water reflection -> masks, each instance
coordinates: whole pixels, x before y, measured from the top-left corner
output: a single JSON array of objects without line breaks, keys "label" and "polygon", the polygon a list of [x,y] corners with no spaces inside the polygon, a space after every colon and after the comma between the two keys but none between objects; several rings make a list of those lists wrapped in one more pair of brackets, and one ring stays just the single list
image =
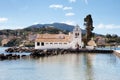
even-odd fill
[{"label": "water reflection", "polygon": [[120,59],[114,55],[112,54],[97,54],[88,53],[90,54],[84,53],[80,53],[78,54],[68,54],[55,56],[51,56],[37,59],[30,59],[32,58],[18,60],[4,61],[0,61],[0,80],[27,80],[25,79],[34,80],[113,80],[120,80]]},{"label": "water reflection", "polygon": [[92,65],[93,67],[92,62],[93,57],[94,59],[94,54],[84,54],[84,63],[86,68],[85,69],[86,74],[85,74],[87,79],[85,80],[93,80],[94,73],[93,72]]},{"label": "water reflection", "polygon": [[[73,80],[77,79],[86,80],[97,80],[99,79],[95,77],[98,76],[100,72],[99,68],[100,69],[102,69],[104,71],[109,71],[105,73],[111,72],[112,68],[114,70],[117,64],[118,65],[120,66],[119,61],[120,63],[120,61],[117,60],[117,57],[112,54],[91,54],[93,53],[86,54],[82,53],[84,54],[74,54],[62,55],[56,56],[45,58],[40,58],[38,62],[41,63],[41,62],[43,63],[58,64],[60,67],[60,65],[64,66],[67,72],[65,73],[72,73],[70,74],[72,75],[68,74],[68,78],[70,76],[72,76]],[[106,77],[105,76],[102,72],[103,75],[100,76]],[[118,73],[113,72],[116,74]]]}]

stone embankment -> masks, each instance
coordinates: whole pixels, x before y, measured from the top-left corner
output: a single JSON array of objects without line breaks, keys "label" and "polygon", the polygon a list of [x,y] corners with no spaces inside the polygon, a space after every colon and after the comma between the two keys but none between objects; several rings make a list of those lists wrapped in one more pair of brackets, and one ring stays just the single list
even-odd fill
[{"label": "stone embankment", "polygon": [[0,54],[0,60],[6,60],[19,59],[20,57],[20,55],[14,54],[5,54],[7,55],[3,54]]},{"label": "stone embankment", "polygon": [[[97,50],[93,49],[95,50],[81,49],[54,49],[44,50],[40,50],[32,48],[19,48],[13,47],[15,48],[9,48],[5,50],[7,53],[10,53],[5,55],[6,54],[0,54],[0,60],[13,59],[21,59],[19,58],[28,56],[32,58],[36,58],[48,56],[52,56],[62,54],[72,54],[87,53],[97,53],[106,54],[113,53],[113,50]],[[18,53],[22,53],[23,52],[27,52],[31,54],[29,55],[22,55]],[[14,54],[12,53],[17,53],[16,52],[19,54]]]}]

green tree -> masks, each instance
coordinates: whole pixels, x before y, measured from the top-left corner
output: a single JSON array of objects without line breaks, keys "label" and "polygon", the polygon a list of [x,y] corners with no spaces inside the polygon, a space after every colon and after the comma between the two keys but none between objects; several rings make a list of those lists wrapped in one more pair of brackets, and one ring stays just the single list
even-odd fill
[{"label": "green tree", "polygon": [[106,35],[107,43],[119,43],[119,39],[120,40],[118,35],[114,34],[110,35],[112,34],[108,34]]},{"label": "green tree", "polygon": [[107,38],[109,39],[112,38],[111,34],[107,34],[106,37]]},{"label": "green tree", "polygon": [[84,24],[86,27],[86,38],[85,45],[87,45],[88,41],[93,37],[93,33],[92,32],[94,28],[93,25],[93,21],[91,15],[90,14],[88,15],[84,18]]},{"label": "green tree", "polygon": [[112,38],[118,38],[118,35],[114,34],[113,33]]}]

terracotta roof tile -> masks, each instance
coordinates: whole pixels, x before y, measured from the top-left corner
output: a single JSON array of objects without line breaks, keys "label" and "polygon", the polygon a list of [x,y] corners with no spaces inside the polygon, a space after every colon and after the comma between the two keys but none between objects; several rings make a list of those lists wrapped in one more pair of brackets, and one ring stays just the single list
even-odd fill
[{"label": "terracotta roof tile", "polygon": [[61,34],[40,34],[36,37],[38,38],[34,41],[39,42],[70,42],[71,38],[69,35]]}]

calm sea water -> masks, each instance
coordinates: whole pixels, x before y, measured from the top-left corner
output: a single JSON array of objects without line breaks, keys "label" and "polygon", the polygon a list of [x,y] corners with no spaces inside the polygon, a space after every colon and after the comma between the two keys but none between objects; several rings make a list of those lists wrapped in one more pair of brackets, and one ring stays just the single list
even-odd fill
[{"label": "calm sea water", "polygon": [[[120,80],[120,58],[116,56],[113,54],[93,54],[87,53],[89,54],[80,53],[82,54],[70,54],[54,56],[46,57],[45,58],[33,59],[27,58],[29,59],[12,60],[8,60],[0,61],[0,80]],[[2,51],[3,53],[5,48],[4,48],[1,47],[0,49],[1,53]]]}]

